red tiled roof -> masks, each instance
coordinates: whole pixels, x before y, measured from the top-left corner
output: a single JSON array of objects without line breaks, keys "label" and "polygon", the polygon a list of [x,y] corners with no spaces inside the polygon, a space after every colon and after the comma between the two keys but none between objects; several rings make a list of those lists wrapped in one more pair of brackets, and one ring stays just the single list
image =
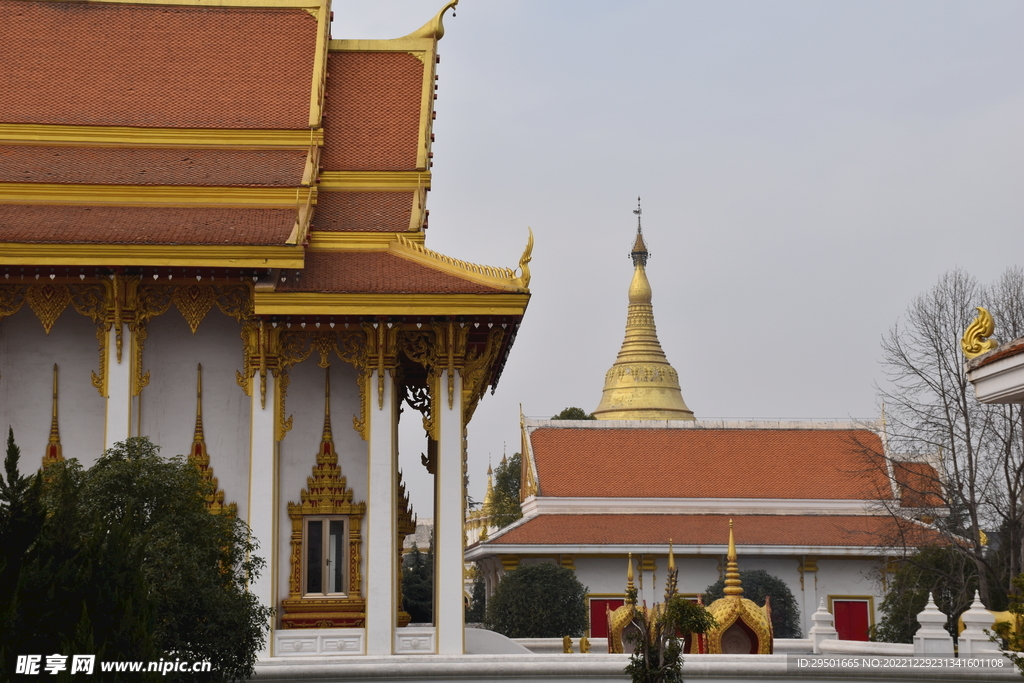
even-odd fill
[{"label": "red tiled roof", "polygon": [[415,57],[407,53],[393,53],[333,52],[328,55],[328,74],[324,112],[324,142],[319,165],[325,170],[410,170],[416,168],[423,72],[424,65]]},{"label": "red tiled roof", "polygon": [[162,127],[307,129],[317,32],[317,20],[300,8],[275,8],[141,5],[21,0],[0,0],[0,122],[17,123]]},{"label": "red tiled roof", "polygon": [[406,232],[409,228],[415,192],[339,192],[321,191],[318,196],[311,229],[321,231],[369,231]]},{"label": "red tiled roof", "polygon": [[539,495],[579,497],[752,498],[817,499],[867,499],[892,498],[891,489],[883,468],[878,467],[882,446],[878,435],[866,430],[702,429],[582,429],[544,427],[531,432],[531,441],[538,474]]},{"label": "red tiled roof", "polygon": [[918,462],[897,462],[892,464],[894,477],[899,486],[901,493],[900,503],[903,508],[936,508],[944,505],[941,493],[940,481],[938,475],[932,466],[926,463]]},{"label": "red tiled roof", "polygon": [[221,245],[284,245],[294,226],[297,212],[293,209],[272,209],[206,208],[28,205],[0,205],[0,242],[29,243],[164,244]]},{"label": "red tiled roof", "polygon": [[703,545],[725,545],[728,538],[728,522],[730,518],[735,520],[734,534],[737,545],[846,546],[878,546],[893,543],[898,538],[911,544],[940,543],[941,539],[937,533],[911,523],[884,516],[722,515],[641,515],[619,514],[595,515],[565,515],[541,514],[510,530],[493,538],[487,545],[643,545],[666,544],[671,540],[676,546]]},{"label": "red tiled roof", "polygon": [[279,271],[283,281],[278,281],[276,292],[388,293],[466,293],[479,294],[505,291],[481,285],[411,261],[387,252],[353,252],[307,251],[305,258],[305,266],[302,271],[290,270]]},{"label": "red tiled roof", "polygon": [[260,186],[300,186],[308,152],[300,150],[250,150],[102,147],[37,147],[25,145],[0,145],[0,182],[71,183],[137,185]]}]

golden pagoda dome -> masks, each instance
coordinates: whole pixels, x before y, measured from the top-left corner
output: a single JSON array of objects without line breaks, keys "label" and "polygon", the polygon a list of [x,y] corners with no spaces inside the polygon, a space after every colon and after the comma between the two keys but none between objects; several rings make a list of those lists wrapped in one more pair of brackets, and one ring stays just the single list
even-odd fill
[{"label": "golden pagoda dome", "polygon": [[625,336],[615,362],[606,374],[602,398],[593,414],[595,418],[606,420],[695,420],[694,414],[687,406],[681,394],[677,373],[669,363],[657,337],[652,304],[652,289],[645,272],[649,254],[643,238],[639,208],[634,212],[638,217],[637,233],[631,254],[634,265],[634,274],[629,289],[629,300]]},{"label": "golden pagoda dome", "polygon": [[717,626],[706,634],[707,650],[709,654],[773,654],[773,632],[770,603],[767,597],[764,607],[760,607],[751,600],[742,597],[743,592],[738,567],[733,531],[733,520],[729,521],[729,537],[724,597],[713,602],[707,609],[717,622]]}]

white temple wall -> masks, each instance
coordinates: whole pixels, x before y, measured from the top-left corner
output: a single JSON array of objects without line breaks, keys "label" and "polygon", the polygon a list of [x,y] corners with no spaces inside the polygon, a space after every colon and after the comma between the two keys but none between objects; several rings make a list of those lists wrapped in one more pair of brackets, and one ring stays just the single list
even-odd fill
[{"label": "white temple wall", "polygon": [[[289,587],[291,523],[287,508],[289,502],[297,503],[315,464],[323,430],[325,402],[325,370],[319,367],[315,356],[290,368],[285,413],[293,419],[292,428],[279,444],[279,513],[278,517],[277,580],[278,595],[282,598],[289,596]],[[367,444],[353,428],[352,418],[360,414],[360,401],[356,371],[350,364],[334,359],[330,368],[331,417],[333,438],[342,475],[348,488],[353,489],[353,502],[367,502],[368,449]],[[361,573],[366,577],[366,535],[364,530]],[[271,552],[264,548],[261,552],[269,560]]]},{"label": "white temple wall", "polygon": [[187,455],[191,449],[196,419],[197,365],[202,363],[203,415],[204,434],[211,466],[225,495],[225,503],[237,503],[240,519],[247,519],[250,419],[250,400],[236,382],[235,372],[242,369],[243,354],[239,323],[213,308],[204,319],[194,335],[182,316],[174,308],[149,322],[143,357],[143,371],[150,371],[149,385],[142,390],[137,424],[139,435],[148,437],[159,446],[163,456]]},{"label": "white temple wall", "polygon": [[49,335],[26,303],[19,312],[0,321],[0,427],[5,445],[8,425],[13,426],[15,439],[22,453],[20,470],[24,474],[40,467],[49,435],[52,410],[53,364],[57,363],[59,395],[58,418],[63,454],[66,459],[77,458],[84,468],[90,467],[103,452],[106,401],[92,385],[91,374],[99,371],[99,355],[95,324],[69,306],[57,320]]}]

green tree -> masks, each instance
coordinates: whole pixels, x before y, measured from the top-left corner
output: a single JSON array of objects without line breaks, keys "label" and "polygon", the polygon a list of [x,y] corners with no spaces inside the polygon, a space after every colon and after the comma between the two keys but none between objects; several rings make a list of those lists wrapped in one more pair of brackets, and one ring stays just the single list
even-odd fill
[{"label": "green tree", "polygon": [[402,586],[403,608],[411,616],[411,623],[433,623],[434,571],[434,557],[433,534],[431,534],[429,547],[427,553],[422,553],[414,542],[410,552],[403,557],[402,578]]},{"label": "green tree", "polygon": [[486,608],[486,591],[484,577],[477,569],[474,579],[471,600],[467,608],[465,617],[466,623],[481,623],[484,621]]},{"label": "green tree", "polygon": [[[949,547],[969,558],[983,603],[998,602],[1022,567],[1024,548],[1024,440],[1020,437],[1024,406],[979,404],[965,375],[960,339],[975,316],[977,306],[987,306],[995,320],[997,336],[1004,341],[1024,335],[1024,272],[1016,268],[1006,271],[996,283],[986,287],[965,271],[953,270],[941,276],[935,286],[912,301],[900,323],[882,338],[883,366],[888,382],[878,393],[885,406],[887,440],[888,460],[876,459],[884,469],[893,470],[904,494],[895,500],[888,493],[881,502],[897,521],[905,516],[900,501],[915,500],[915,507],[933,507],[917,516],[936,519],[934,528],[945,537]],[[878,544],[905,548],[905,555],[912,556],[916,550],[897,538],[879,539]],[[1000,531],[1002,553],[991,553],[984,540]],[[935,473],[929,476],[919,463],[932,464]],[[969,581],[966,575],[957,580],[958,585]]]},{"label": "green tree", "polygon": [[589,413],[578,407],[567,407],[550,419],[555,420],[594,420],[596,419],[593,414]]},{"label": "green tree", "polygon": [[582,585],[571,570],[560,566],[545,563],[523,565],[504,575],[487,604],[485,623],[488,628],[511,638],[550,638],[567,636],[581,637],[588,627],[586,600],[588,588]]},{"label": "green tree", "polygon": [[717,625],[716,620],[704,607],[678,595],[675,589],[678,569],[670,571],[668,594],[664,603],[654,605],[649,612],[637,608],[637,588],[628,589],[627,604],[633,604],[632,624],[637,628],[629,637],[634,650],[624,671],[631,676],[632,683],[682,683],[682,635],[689,634],[706,633]]},{"label": "green tree", "polygon": [[[751,600],[758,605],[763,605],[766,597],[771,598],[772,624],[775,638],[799,638],[803,636],[800,621],[799,608],[793,595],[784,581],[763,570],[745,570],[739,572],[743,590],[742,597]],[[725,579],[723,578],[705,589],[703,599],[707,606],[724,596]]]},{"label": "green tree", "polygon": [[[157,680],[239,680],[252,675],[258,650],[264,647],[271,609],[261,605],[246,588],[262,566],[247,526],[235,517],[209,514],[203,498],[211,486],[183,456],[165,460],[147,438],[131,438],[109,450],[87,471],[73,460],[47,467],[43,498],[47,517],[31,547],[24,554],[12,605],[15,633],[8,651],[96,653],[98,660],[157,660],[164,658],[211,662],[211,673],[157,676]],[[147,680],[135,673],[133,680]]]},{"label": "green tree", "polygon": [[[918,628],[917,616],[924,608],[931,592],[939,609],[950,617],[946,627],[955,637],[955,626],[959,617],[970,605],[977,587],[976,566],[967,555],[945,547],[924,547],[899,562],[886,576],[887,589],[879,609],[883,616],[870,632],[871,640],[882,642],[911,643]],[[1003,604],[994,606],[1000,608],[1005,606],[1005,595]]]},{"label": "green tree", "polygon": [[492,493],[492,500],[491,519],[493,524],[499,528],[505,527],[522,517],[520,502],[521,475],[522,461],[520,453],[516,453],[509,458],[503,459],[494,472],[494,483]]}]

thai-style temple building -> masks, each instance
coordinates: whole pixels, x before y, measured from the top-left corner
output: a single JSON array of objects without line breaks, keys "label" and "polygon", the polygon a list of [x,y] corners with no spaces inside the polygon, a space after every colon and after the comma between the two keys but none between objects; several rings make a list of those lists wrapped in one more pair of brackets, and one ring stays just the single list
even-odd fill
[{"label": "thai-style temple building", "polygon": [[[26,465],[75,457],[88,468],[112,443],[146,435],[167,454],[186,454],[218,486],[210,510],[237,515],[250,525],[268,567],[251,588],[261,601],[275,608],[268,656],[464,652],[463,589],[466,428],[480,399],[499,379],[529,299],[531,238],[515,269],[473,265],[426,248],[441,19],[454,0],[416,32],[394,40],[341,40],[331,37],[329,0],[171,0],[75,2],[56,0],[0,0],[0,296],[0,425],[12,425]],[[400,600],[399,565],[402,539],[415,528],[398,467],[398,422],[404,416],[422,422],[424,464],[434,478],[436,532],[436,624],[409,636]]]},{"label": "thai-style temple building", "polygon": [[670,540],[674,542],[679,569],[678,592],[694,598],[728,572],[730,548],[725,542],[730,518],[736,520],[735,543],[747,569],[763,569],[786,582],[797,601],[805,633],[820,599],[826,597],[842,638],[867,640],[868,628],[876,622],[886,574],[886,548],[912,545],[931,535],[919,488],[900,479],[934,466],[926,457],[895,469],[887,456],[884,423],[828,422],[706,421],[696,419],[682,396],[679,379],[658,341],[652,306],[652,290],[646,271],[649,256],[639,224],[631,255],[635,271],[629,287],[625,337],[617,358],[607,373],[595,420],[561,421],[521,418],[523,464],[521,498],[523,518],[472,546],[466,556],[481,567],[491,591],[503,574],[522,563],[554,562],[573,569],[589,591],[592,638],[609,636],[607,614],[624,603],[622,571],[628,553],[638,560],[637,584],[641,599],[656,600],[656,577],[665,578]]}]

